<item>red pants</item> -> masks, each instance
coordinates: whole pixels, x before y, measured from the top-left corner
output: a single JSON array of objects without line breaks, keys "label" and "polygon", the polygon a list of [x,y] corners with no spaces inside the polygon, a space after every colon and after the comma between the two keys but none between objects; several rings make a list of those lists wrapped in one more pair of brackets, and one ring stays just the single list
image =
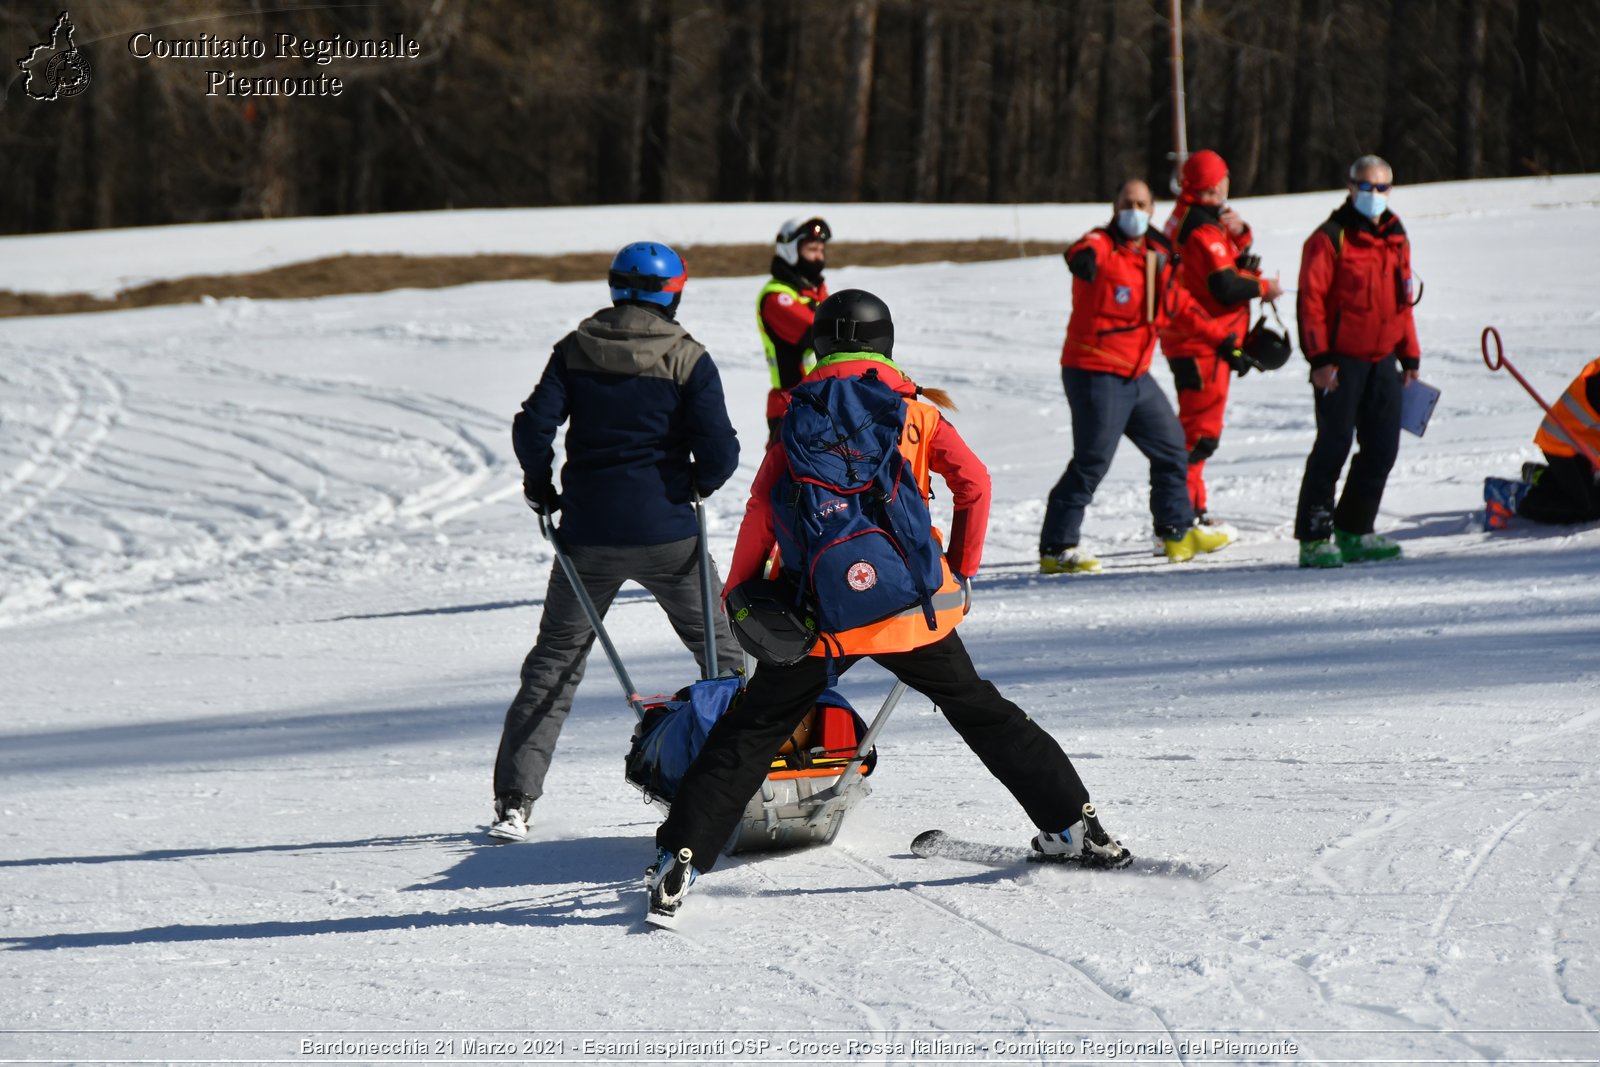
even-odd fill
[{"label": "red pants", "polygon": [[1232,377],[1230,368],[1213,354],[1196,356],[1196,364],[1203,386],[1200,390],[1177,390],[1178,416],[1184,432],[1189,458],[1187,482],[1190,499],[1197,511],[1205,511],[1207,500],[1203,472],[1206,461],[1216,449],[1223,428],[1224,414]]}]

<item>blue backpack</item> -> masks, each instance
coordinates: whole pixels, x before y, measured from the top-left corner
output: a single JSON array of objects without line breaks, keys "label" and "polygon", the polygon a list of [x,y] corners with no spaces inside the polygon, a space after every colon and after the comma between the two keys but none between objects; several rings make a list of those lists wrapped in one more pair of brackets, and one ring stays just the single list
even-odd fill
[{"label": "blue backpack", "polygon": [[[719,678],[699,681],[679,691],[673,698],[650,704],[635,731],[625,763],[625,777],[649,799],[671,804],[675,799],[683,777],[700,752],[712,727],[725,714],[737,714],[742,691],[739,678]],[[814,703],[820,722],[828,723],[812,733],[819,746],[774,757],[769,773],[790,772],[812,768],[831,769],[836,776],[853,756],[869,728],[848,702],[833,689],[826,689]],[[830,727],[842,716],[849,720],[841,738],[835,738]],[[864,772],[870,774],[878,761],[875,747],[864,760]]]},{"label": "blue backpack", "polygon": [[938,628],[932,599],[943,583],[942,550],[932,534],[932,518],[912,467],[899,448],[906,420],[906,399],[870,371],[861,377],[816,379],[796,385],[779,433],[790,469],[773,490],[774,527],[784,570],[797,584],[802,601],[814,612],[823,632],[836,633],[884,620],[920,604],[930,630]]}]

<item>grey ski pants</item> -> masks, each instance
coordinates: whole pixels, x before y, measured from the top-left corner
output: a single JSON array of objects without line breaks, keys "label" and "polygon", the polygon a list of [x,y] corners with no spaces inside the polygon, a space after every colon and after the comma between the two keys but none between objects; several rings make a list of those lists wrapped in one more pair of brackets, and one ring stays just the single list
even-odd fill
[{"label": "grey ski pants", "polygon": [[[558,562],[553,562],[536,643],[522,665],[520,686],[507,711],[494,772],[495,795],[517,792],[538,800],[561,731],[595,639],[594,631]],[[640,546],[568,546],[567,553],[598,613],[604,617],[624,581],[633,580],[650,592],[667,615],[674,630],[704,671],[704,646],[698,537],[658,545]],[[713,604],[719,674],[741,665],[742,655],[731,634],[725,617]],[[721,586],[713,563],[713,595]],[[619,767],[626,743],[618,739]]]}]

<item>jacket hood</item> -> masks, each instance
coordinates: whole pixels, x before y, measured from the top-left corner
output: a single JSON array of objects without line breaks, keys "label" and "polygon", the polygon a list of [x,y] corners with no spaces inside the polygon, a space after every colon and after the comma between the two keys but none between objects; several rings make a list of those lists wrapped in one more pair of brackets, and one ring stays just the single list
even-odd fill
[{"label": "jacket hood", "polygon": [[859,377],[875,370],[883,382],[892,389],[906,396],[911,397],[917,395],[918,387],[890,358],[871,353],[843,352],[824,358],[807,375],[807,380],[826,377]]},{"label": "jacket hood", "polygon": [[662,314],[644,307],[625,304],[602,309],[581,323],[571,336],[582,351],[600,369],[615,373],[636,373],[660,364],[675,348],[684,343],[694,344],[693,339],[680,324]]}]

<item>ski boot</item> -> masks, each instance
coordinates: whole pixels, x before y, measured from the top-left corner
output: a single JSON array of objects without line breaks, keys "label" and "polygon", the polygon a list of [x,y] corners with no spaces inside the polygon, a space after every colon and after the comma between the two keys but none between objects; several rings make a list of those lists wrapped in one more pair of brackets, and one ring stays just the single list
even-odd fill
[{"label": "ski boot", "polygon": [[647,921],[657,926],[671,926],[675,921],[678,910],[697,873],[692,865],[693,851],[686,847],[672,853],[659,848],[656,863],[646,870],[650,883]]},{"label": "ski boot", "polygon": [[1231,543],[1234,538],[1226,529],[1194,525],[1177,537],[1163,535],[1164,552],[1169,562],[1183,562],[1191,560],[1198,554],[1215,552]]},{"label": "ski boot", "polygon": [[1093,803],[1085,803],[1082,810],[1083,819],[1060,833],[1040,831],[1030,843],[1037,862],[1074,863],[1087,868],[1110,869],[1125,867],[1132,863],[1133,854],[1112,837],[1101,827]]},{"label": "ski boot", "polygon": [[532,800],[522,793],[513,792],[498,796],[495,803],[495,818],[487,832],[489,837],[509,841],[521,841],[527,838],[531,814]]},{"label": "ski boot", "polygon": [[1067,546],[1054,551],[1045,551],[1041,552],[1040,569],[1042,574],[1064,574],[1095,573],[1101,570],[1101,562],[1089,552],[1077,546]]},{"label": "ski boot", "polygon": [[1524,477],[1522,481],[1491,477],[1485,478],[1484,489],[1485,511],[1484,529],[1488,531],[1507,528],[1541,471],[1535,471],[1532,478],[1528,477],[1528,468],[1540,466],[1536,464],[1524,464]]},{"label": "ski boot", "polygon": [[1195,524],[1213,531],[1219,531],[1227,534],[1230,540],[1237,540],[1237,529],[1231,524],[1210,514],[1207,510],[1202,508],[1197,510]]},{"label": "ski boot", "polygon": [[1383,535],[1375,533],[1357,534],[1348,533],[1336,529],[1334,538],[1343,561],[1347,563],[1388,560],[1398,558],[1402,555],[1402,546]]},{"label": "ski boot", "polygon": [[1344,566],[1344,558],[1339,549],[1330,538],[1300,541],[1299,554],[1299,568],[1335,568]]}]

